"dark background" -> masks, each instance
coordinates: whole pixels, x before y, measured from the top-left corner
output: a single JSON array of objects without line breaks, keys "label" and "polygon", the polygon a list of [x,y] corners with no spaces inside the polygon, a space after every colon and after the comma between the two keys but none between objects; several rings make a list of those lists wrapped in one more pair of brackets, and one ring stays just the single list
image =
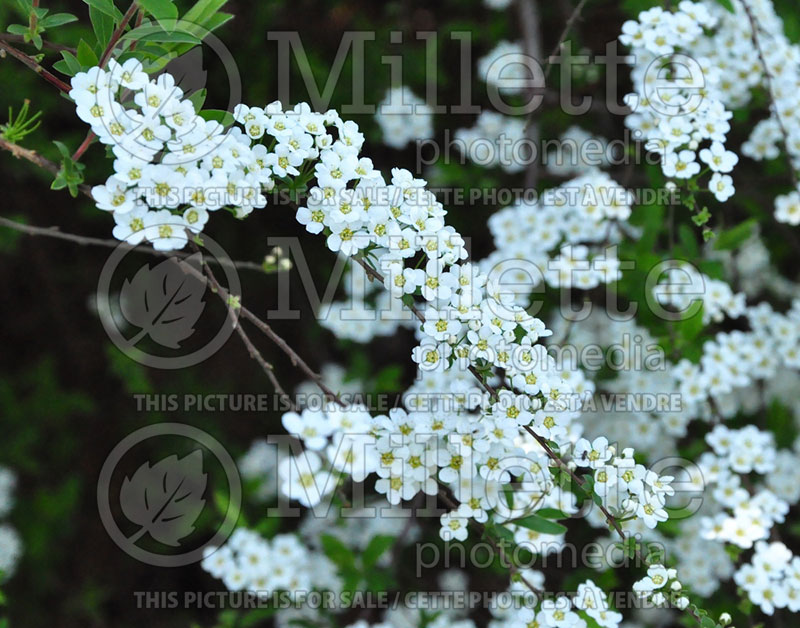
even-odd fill
[{"label": "dark background", "polygon": [[[16,574],[4,586],[12,626],[160,626],[213,625],[214,611],[136,611],[133,590],[219,590],[222,585],[196,566],[162,570],[134,561],[113,544],[98,518],[95,490],[99,471],[110,450],[126,435],[147,424],[170,420],[193,424],[212,434],[237,458],[254,438],[281,431],[279,413],[230,413],[137,412],[134,393],[261,393],[273,390],[235,335],[220,352],[196,367],[179,371],[147,369],[125,357],[111,344],[90,304],[109,250],[25,235],[0,227],[0,280],[3,308],[0,349],[0,462],[18,473],[17,503],[9,519],[23,537],[24,553]],[[458,45],[447,36],[453,30],[472,30],[474,62],[502,39],[518,39],[516,13],[488,11],[479,1],[408,2],[232,0],[224,9],[236,18],[216,32],[239,65],[246,103],[263,104],[276,99],[276,43],[267,40],[268,31],[298,30],[313,68],[321,82],[346,30],[375,30],[377,41],[368,43],[367,102],[378,103],[389,84],[388,67],[379,63],[382,54],[404,54],[404,82],[424,97],[424,46],[413,33],[432,29],[440,34],[439,103],[450,104],[458,101],[459,76]],[[302,310],[300,321],[274,321],[274,328],[316,369],[329,361],[343,364],[352,378],[367,378],[379,392],[399,392],[412,378],[407,332],[362,347],[340,341],[316,323],[294,270],[292,274],[293,306]],[[0,153],[0,215],[38,226],[58,226],[69,232],[110,239],[113,220],[84,197],[49,190],[50,177],[30,164]],[[223,211],[212,217],[207,231],[236,259],[259,261],[269,252],[267,236],[300,235],[319,290],[323,290],[333,261],[320,237],[305,236],[290,208],[269,205],[248,217],[246,227]],[[74,151],[88,130],[74,114],[74,105],[12,58],[0,59],[0,112],[30,97],[32,109],[44,111],[44,124],[22,143],[55,160],[58,153],[50,141],[57,138]],[[575,30],[578,42],[598,54],[619,33],[620,23],[645,2],[590,2]],[[444,165],[429,176],[438,186],[520,186],[520,179],[473,166]],[[492,249],[485,220],[496,207],[452,207],[448,221],[471,238],[472,252],[479,258]],[[415,169],[414,148],[398,152],[384,147],[372,116],[353,116],[368,136],[366,152],[385,173],[392,165]],[[261,315],[275,305],[276,276],[242,270],[243,303]],[[90,31],[83,1],[45,1],[42,6],[77,13],[83,22],[58,29],[55,40],[73,45]],[[542,2],[544,50],[552,49],[571,10],[570,2]],[[251,334],[287,391],[305,379],[272,344]],[[218,61],[204,51],[210,104],[224,107],[226,78]],[[101,184],[112,169],[101,148],[94,144],[83,158],[90,185]],[[622,132],[621,120],[592,114],[579,121],[584,128],[612,137]],[[575,121],[558,112],[545,110],[540,117],[544,137],[556,137]],[[349,102],[351,81],[349,56],[330,106]],[[470,116],[449,115],[436,117],[436,134],[473,124]],[[0,3],[0,28],[21,20],[9,0]],[[200,326],[218,323],[225,310],[212,298]],[[308,99],[293,63],[293,101]],[[474,102],[488,106],[486,95],[476,77]],[[245,511],[251,521],[264,513],[246,498]],[[404,31],[403,45],[389,45],[388,31]],[[50,51],[43,62],[47,67],[58,58]],[[796,11],[791,0],[780,3]]]}]

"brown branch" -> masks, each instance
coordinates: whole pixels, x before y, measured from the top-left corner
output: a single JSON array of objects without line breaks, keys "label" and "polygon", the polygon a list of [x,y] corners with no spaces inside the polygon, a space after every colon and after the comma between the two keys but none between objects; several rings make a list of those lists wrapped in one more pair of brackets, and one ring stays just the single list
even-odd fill
[{"label": "brown branch", "polygon": [[18,50],[5,41],[0,39],[0,50],[4,51],[25,65],[61,91],[65,93],[71,92],[71,87],[40,65],[36,60],[24,53]]},{"label": "brown branch", "polygon": [[[49,49],[56,51],[67,51],[75,55],[77,54],[77,49],[69,46],[45,40],[42,40],[43,47]],[[28,44],[22,35],[18,35],[6,33],[0,33],[0,41],[7,41],[22,44]]]},{"label": "brown branch", "polygon": [[[272,384],[277,394],[287,402],[288,406],[292,411],[296,410],[295,405],[290,397],[281,386],[274,372],[274,367],[268,362],[263,357],[241,325],[238,324],[238,313],[239,309],[230,300],[226,302],[228,309],[228,313],[232,327],[237,333],[248,351],[250,357],[256,361],[262,369]],[[206,275],[211,282],[215,292],[219,293],[220,285],[215,276],[205,257],[201,255],[203,262],[203,268]],[[196,252],[200,252],[200,248],[196,244],[192,243]]]},{"label": "brown branch", "polygon": [[588,0],[581,0],[575,8],[567,20],[564,28],[556,44],[545,61],[545,78],[548,78],[553,66],[550,60],[558,54],[574,24],[578,20],[583,9]]},{"label": "brown branch", "polygon": [[116,45],[121,38],[128,24],[138,9],[138,4],[135,0],[131,4],[117,27],[113,33],[105,49],[100,58],[98,65],[100,68],[104,68],[111,56]]},{"label": "brown branch", "polygon": [[[344,401],[322,381],[322,377],[311,368],[294,349],[265,322],[239,302],[236,308],[240,316],[248,320],[254,325],[289,357],[293,366],[297,367],[317,385],[325,394],[342,407],[346,407]],[[238,295],[233,295],[217,281],[213,274],[208,272],[209,268],[203,265],[213,290],[229,307],[233,301],[238,300]]]},{"label": "brown branch", "polygon": [[91,144],[94,138],[96,137],[92,130],[88,130],[87,134],[82,142],[76,150],[72,157],[72,161],[78,161],[88,148]]},{"label": "brown branch", "polygon": [[[98,66],[103,69],[111,57],[114,49],[131,19],[138,9],[138,4],[135,0],[127,10],[120,23],[114,32],[100,58]],[[75,152],[72,157],[73,161],[78,161],[89,147],[96,136],[90,129],[84,139]],[[140,11],[138,22],[141,23],[142,14]]]},{"label": "brown branch", "polygon": [[[71,242],[83,246],[96,246],[106,248],[118,248],[161,257],[177,257],[184,258],[189,257],[188,253],[172,251],[160,251],[148,246],[140,245],[133,245],[113,239],[106,239],[63,232],[56,226],[47,228],[25,224],[0,216],[0,225],[28,235],[47,237]],[[263,266],[253,262],[245,261],[231,261],[230,263],[237,269],[255,270],[266,272]],[[216,259],[211,262],[221,266],[229,265]]]}]

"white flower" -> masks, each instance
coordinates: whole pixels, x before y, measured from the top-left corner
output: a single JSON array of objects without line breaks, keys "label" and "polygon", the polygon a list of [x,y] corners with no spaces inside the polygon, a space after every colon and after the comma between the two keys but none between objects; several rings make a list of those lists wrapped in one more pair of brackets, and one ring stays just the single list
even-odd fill
[{"label": "white flower", "polygon": [[440,516],[440,521],[441,525],[439,534],[442,539],[447,542],[453,540],[462,541],[466,540],[468,533],[468,527],[469,519],[461,508],[457,509],[459,510],[446,513]]},{"label": "white flower", "polygon": [[735,192],[731,177],[728,175],[723,175],[715,171],[709,182],[709,189],[718,201],[724,202],[730,198]]},{"label": "white flower", "polygon": [[281,462],[278,469],[281,480],[281,491],[288,497],[299,502],[305,506],[310,507],[320,503],[322,496],[331,491],[335,486],[336,482],[329,473],[322,468],[322,463],[319,455],[311,451],[307,451],[297,457],[290,457]]},{"label": "white flower", "polygon": [[153,246],[157,250],[173,250],[183,248],[188,240],[185,224],[182,217],[173,215],[168,210],[150,211],[144,215],[145,231],[145,237]]},{"label": "white flower", "polygon": [[721,142],[716,141],[711,144],[711,147],[700,150],[699,155],[700,159],[708,165],[712,171],[717,172],[726,173],[732,171],[734,166],[738,163],[738,156],[734,152],[726,150]]}]

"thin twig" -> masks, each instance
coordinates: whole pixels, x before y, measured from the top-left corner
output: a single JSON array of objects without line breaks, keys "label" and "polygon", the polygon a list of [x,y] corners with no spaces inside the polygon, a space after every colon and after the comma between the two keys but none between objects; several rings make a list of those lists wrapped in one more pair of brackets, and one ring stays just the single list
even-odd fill
[{"label": "thin twig", "polygon": [[[248,335],[238,321],[238,308],[233,303],[227,302],[228,314],[232,326],[239,336],[248,351],[250,357],[256,361],[262,369],[272,384],[277,394],[287,402],[289,408],[294,411],[296,408],[291,398],[282,387],[275,374],[273,365],[265,360]],[[216,292],[219,292],[219,284],[204,255],[203,258],[203,268],[206,275],[211,282]],[[196,252],[200,252],[200,248],[193,242],[193,246]]]},{"label": "thin twig", "polygon": [[128,24],[138,9],[138,3],[134,0],[131,4],[117,27],[113,33],[102,55],[101,56],[98,64],[100,68],[104,68],[111,56],[116,45],[121,38]]},{"label": "thin twig", "polygon": [[[185,258],[190,255],[184,252],[168,251],[160,251],[145,245],[133,245],[113,239],[106,239],[62,232],[57,226],[46,228],[25,224],[0,216],[0,225],[30,235],[48,237],[68,241],[83,246],[97,246],[107,248],[120,248],[160,257],[175,257]],[[214,259],[210,262],[223,267],[231,265],[237,269],[256,270],[265,273],[264,267],[254,262],[244,261],[232,261],[228,263]]]},{"label": "thin twig", "polygon": [[[552,60],[560,50],[576,21],[578,20],[583,9],[588,0],[581,0],[567,20],[558,40],[550,54],[546,58],[541,60],[544,71],[545,80],[549,77],[553,66]],[[526,127],[533,123],[533,116],[535,112],[531,111],[526,120]]]},{"label": "thin twig", "polygon": [[[42,40],[43,47],[56,51],[67,51],[75,55],[77,54],[77,49],[69,46],[45,40]],[[6,33],[0,33],[0,40],[23,44],[28,44],[22,35],[18,35]]]},{"label": "thin twig", "polygon": [[588,0],[581,0],[575,8],[568,19],[556,44],[545,61],[545,78],[548,78],[553,66],[550,60],[555,57],[560,50],[576,21],[578,20],[583,9]]},{"label": "thin twig", "polygon": [[[114,49],[122,34],[138,8],[138,4],[135,0],[130,6],[113,34],[100,58],[98,66],[103,69],[111,57]],[[89,147],[96,136],[90,129],[84,139],[75,152],[72,157],[72,161],[78,161]]]},{"label": "thin twig", "polygon": [[[763,67],[769,102],[769,107],[772,111],[775,117],[781,133],[783,142],[788,156],[789,154],[789,135],[778,110],[775,100],[773,89],[773,79],[760,43],[758,32],[759,26],[750,6],[746,0],[742,0],[741,3],[751,25],[751,38],[758,57],[760,62]],[[789,168],[791,177],[793,184],[796,189],[800,188],[797,173],[790,159],[789,160]]]},{"label": "thin twig", "polygon": [[39,64],[36,60],[12,46],[6,41],[0,39],[0,49],[6,52],[21,62],[25,65],[61,91],[65,93],[71,92],[71,87]]}]

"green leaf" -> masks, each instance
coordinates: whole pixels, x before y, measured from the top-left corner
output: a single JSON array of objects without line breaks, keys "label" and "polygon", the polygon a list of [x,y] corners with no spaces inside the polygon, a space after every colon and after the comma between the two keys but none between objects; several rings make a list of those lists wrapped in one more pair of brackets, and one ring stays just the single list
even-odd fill
[{"label": "green leaf", "polygon": [[321,541],[323,550],[326,556],[339,567],[343,570],[355,569],[354,555],[351,549],[346,546],[341,540],[331,535],[321,535]]},{"label": "green leaf", "polygon": [[89,66],[89,67],[97,65],[98,61],[98,57],[92,49],[86,42],[85,40],[81,39],[77,49],[77,61],[84,67]]},{"label": "green leaf", "polygon": [[715,250],[731,250],[736,248],[749,238],[752,234],[753,228],[757,222],[754,218],[746,221],[738,225],[719,234],[714,245]]},{"label": "green leaf", "polygon": [[[63,60],[54,64],[54,67],[68,76],[73,76],[82,70],[81,64],[75,56],[70,51],[61,51],[61,53]],[[63,66],[67,71],[61,70]]]},{"label": "green leaf", "polygon": [[43,19],[40,24],[46,28],[50,28],[60,26],[69,23],[74,22],[78,20],[77,16],[67,13],[57,13]]},{"label": "green leaf", "polygon": [[235,17],[231,14],[225,13],[219,13],[213,16],[202,25],[205,29],[209,31],[213,31],[220,27]]},{"label": "green leaf", "polygon": [[172,30],[175,25],[175,21],[178,16],[178,10],[172,0],[139,0],[140,6],[153,16],[165,30]]},{"label": "green leaf", "polygon": [[735,9],[731,0],[717,0],[718,3],[731,13],[735,13]]},{"label": "green leaf", "polygon": [[364,569],[367,570],[374,566],[383,553],[391,547],[395,542],[395,537],[388,535],[377,535],[371,539],[364,551],[362,557],[362,564]]},{"label": "green leaf", "polygon": [[207,89],[202,89],[195,92],[188,97],[188,100],[193,104],[196,111],[201,109],[205,101],[207,93]]},{"label": "green leaf", "polygon": [[199,0],[183,15],[183,20],[199,25],[203,25],[217,13],[221,7],[225,5],[228,0]]},{"label": "green leaf", "polygon": [[536,515],[532,515],[515,521],[513,523],[544,534],[556,535],[561,534],[567,531],[567,528],[563,525]]},{"label": "green leaf", "polygon": [[116,8],[112,0],[82,0],[91,8],[93,8],[117,21],[117,22],[121,21],[123,16],[120,10]]},{"label": "green leaf", "polygon": [[201,40],[196,36],[189,32],[182,31],[167,32],[157,28],[152,24],[146,24],[130,31],[123,36],[123,40],[131,39],[137,41],[142,41],[176,43],[186,43],[194,45],[200,44]]},{"label": "green leaf", "polygon": [[24,36],[28,35],[30,30],[29,26],[18,24],[12,24],[8,26],[7,31],[13,34]]},{"label": "green leaf", "polygon": [[692,216],[692,220],[697,226],[701,226],[706,224],[710,218],[710,213],[707,207],[704,206],[701,210]]},{"label": "green leaf", "polygon": [[89,11],[90,19],[95,36],[96,36],[99,49],[105,49],[110,40],[114,30],[114,18],[111,17],[95,8],[90,7]]},{"label": "green leaf", "polygon": [[228,126],[234,122],[233,115],[229,112],[223,110],[211,109],[207,109],[198,112],[198,115],[207,121],[214,121],[218,122],[224,126]]},{"label": "green leaf", "polygon": [[62,157],[62,158],[69,159],[71,158],[71,154],[69,150],[63,142],[57,141],[53,141]]},{"label": "green leaf", "polygon": [[536,512],[536,516],[542,517],[546,519],[565,519],[569,517],[560,510],[552,508],[542,508]]}]

